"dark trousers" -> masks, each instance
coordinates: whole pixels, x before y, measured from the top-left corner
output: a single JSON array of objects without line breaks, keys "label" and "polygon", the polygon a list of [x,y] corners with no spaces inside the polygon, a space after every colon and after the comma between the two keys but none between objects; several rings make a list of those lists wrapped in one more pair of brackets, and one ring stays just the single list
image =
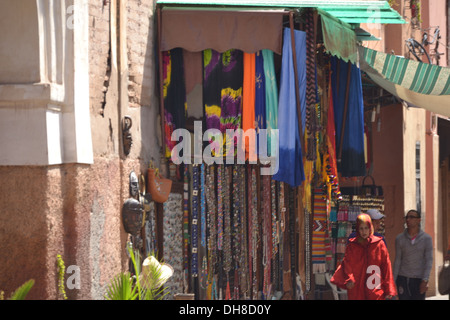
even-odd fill
[{"label": "dark trousers", "polygon": [[418,278],[409,278],[398,275],[396,282],[399,300],[425,300],[425,293],[421,294],[420,291],[420,286],[422,279]]}]

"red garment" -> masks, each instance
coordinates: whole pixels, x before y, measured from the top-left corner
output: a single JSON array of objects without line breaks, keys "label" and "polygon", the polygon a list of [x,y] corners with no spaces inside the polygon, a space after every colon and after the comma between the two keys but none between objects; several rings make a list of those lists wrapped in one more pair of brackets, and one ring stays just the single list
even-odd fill
[{"label": "red garment", "polygon": [[[347,245],[345,255],[341,265],[337,269],[330,281],[339,287],[347,290],[348,300],[384,300],[387,295],[397,296],[389,255],[386,246],[382,238],[370,234],[367,242],[363,243],[360,237],[356,237],[349,240],[349,244]],[[351,289],[347,289],[346,285],[348,281],[353,281],[356,285]]]}]

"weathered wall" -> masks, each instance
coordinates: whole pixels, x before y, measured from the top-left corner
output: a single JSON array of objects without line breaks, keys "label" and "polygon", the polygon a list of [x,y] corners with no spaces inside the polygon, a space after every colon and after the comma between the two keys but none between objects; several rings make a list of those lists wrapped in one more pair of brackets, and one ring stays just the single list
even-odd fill
[{"label": "weathered wall", "polygon": [[[129,175],[132,170],[144,173],[150,159],[159,160],[159,148],[156,136],[156,119],[159,107],[155,95],[155,80],[153,28],[153,0],[142,1],[134,0],[123,1],[126,5],[127,27],[126,42],[116,42],[125,45],[128,53],[127,70],[127,97],[121,97],[120,89],[123,85],[118,69],[120,64],[118,50],[114,53],[111,39],[117,39],[118,35],[115,23],[120,19],[116,16],[112,18],[110,9],[113,4],[120,8],[118,1],[89,1],[89,54],[90,108],[94,161],[93,165],[79,164],[66,164],[51,166],[0,166],[0,290],[5,290],[5,297],[27,280],[33,278],[37,282],[27,298],[34,299],[60,299],[57,284],[56,254],[61,254],[66,266],[75,265],[80,268],[80,289],[65,289],[69,299],[103,299],[107,285],[114,275],[127,269],[128,263],[125,251],[127,236],[122,226],[121,215],[122,204],[129,195]],[[133,119],[132,133],[134,142],[129,157],[123,155],[121,143],[121,117],[128,113]],[[71,274],[66,274],[66,281]]]}]

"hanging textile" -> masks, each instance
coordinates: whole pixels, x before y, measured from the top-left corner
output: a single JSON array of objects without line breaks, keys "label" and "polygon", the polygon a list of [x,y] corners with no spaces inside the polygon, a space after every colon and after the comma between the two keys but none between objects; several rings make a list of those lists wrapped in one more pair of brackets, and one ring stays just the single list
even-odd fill
[{"label": "hanging textile", "polygon": [[316,104],[317,103],[316,94],[317,90],[316,85],[315,57],[316,53],[315,32],[313,14],[313,10],[308,10],[305,15],[306,23],[305,21],[306,29],[306,83],[306,128],[305,133],[307,142],[305,151],[307,160],[316,160],[317,156],[317,142],[316,135],[319,129],[317,121]]},{"label": "hanging textile", "polygon": [[328,101],[327,120],[325,141],[326,145],[326,152],[324,155],[324,167],[326,170],[327,179],[328,197],[331,198],[332,192],[338,199],[340,196],[340,190],[338,180],[338,172],[336,156],[336,137],[335,124],[334,111],[332,89],[331,82],[331,78],[330,76],[329,81],[328,90]]},{"label": "hanging textile", "polygon": [[326,200],[326,196],[321,188],[314,189],[313,216],[312,241],[312,261],[313,273],[322,273],[326,271],[326,248],[325,241],[327,229],[327,221]]},{"label": "hanging textile", "polygon": [[165,296],[165,299],[173,299],[174,294],[183,291],[183,247],[179,244],[183,244],[183,195],[178,193],[170,193],[167,201],[163,205],[163,233],[164,237],[163,241],[164,253],[163,261],[171,266],[174,271],[173,275],[164,285],[170,293]]},{"label": "hanging textile", "polygon": [[208,234],[207,242],[208,254],[208,265],[207,292],[210,292],[208,299],[212,299],[211,292],[212,290],[213,278],[217,271],[217,210],[216,201],[215,166],[210,164],[207,171],[206,182],[208,186],[206,189],[207,212],[208,212],[207,218]]},{"label": "hanging textile", "polygon": [[186,102],[187,106],[186,117],[186,127],[193,126],[193,122],[189,123],[189,119],[200,121],[203,117],[202,91],[203,85],[203,56],[202,52],[191,52],[183,49],[183,57],[184,69],[186,92]]},{"label": "hanging textile", "polygon": [[350,25],[335,18],[331,15],[323,10],[319,9],[318,12],[320,14],[323,38],[324,44],[327,52],[348,62],[357,63],[357,41],[355,32]]},{"label": "hanging textile", "polygon": [[[223,135],[226,133],[226,129],[236,129],[241,127],[242,115],[242,98],[243,76],[243,52],[238,50],[233,49],[220,53],[211,49],[203,51],[204,57],[204,78],[203,85],[206,125],[206,129],[219,129]],[[221,150],[220,154],[224,154],[222,146],[218,146]],[[224,143],[230,143],[230,147],[232,146],[230,141],[224,141]]]},{"label": "hanging textile", "polygon": [[392,94],[409,103],[415,106],[423,108],[446,117],[450,117],[450,68],[420,62],[373,50],[359,45],[360,67],[377,84]]},{"label": "hanging textile", "polygon": [[239,187],[240,193],[239,200],[240,212],[241,210],[239,225],[241,235],[240,242],[241,250],[240,248],[239,271],[239,282],[240,292],[241,296],[245,299],[249,296],[250,290],[250,284],[251,278],[248,271],[249,269],[249,241],[248,224],[250,220],[249,217],[248,212],[251,212],[246,210],[247,206],[246,174],[245,165],[239,165],[237,181]]},{"label": "hanging textile", "polygon": [[[294,74],[290,29],[284,28],[284,38],[282,64],[281,73],[278,116],[279,136],[279,170],[273,177],[274,180],[286,182],[292,186],[299,186],[305,178],[298,121],[296,106],[296,100]],[[302,111],[302,128],[304,128],[304,110],[305,106],[306,74],[305,66],[306,60],[306,33],[302,31],[294,30],[295,44],[298,70],[299,86]]]},{"label": "hanging textile", "polygon": [[257,51],[255,58],[255,123],[257,135],[257,145],[258,155],[261,151],[259,147],[259,129],[266,129],[266,111],[265,88],[265,81],[264,66],[263,57],[260,51]]},{"label": "hanging textile", "polygon": [[[343,177],[365,176],[364,137],[364,112],[362,88],[360,69],[355,65],[347,63],[342,60],[335,57],[331,57],[332,83],[336,135],[337,157],[339,171]],[[342,128],[344,134],[341,136]]]},{"label": "hanging textile", "polygon": [[203,97],[205,110],[206,128],[207,129],[213,128],[220,129],[221,104],[220,99],[220,84],[219,80],[221,68],[221,54],[214,50],[209,49],[204,51],[203,52],[204,73],[203,74]]},{"label": "hanging textile", "polygon": [[189,289],[189,229],[189,169],[188,165],[184,165],[184,175],[183,192],[184,190],[183,197],[183,237],[184,273],[184,292],[187,293]]},{"label": "hanging textile", "polygon": [[175,141],[171,141],[172,132],[176,129],[185,127],[186,115],[186,96],[184,78],[183,53],[182,48],[178,48],[163,52],[163,84],[164,106],[164,111],[165,123],[164,127],[165,133],[165,156],[170,159],[172,148],[179,142]]},{"label": "hanging textile", "polygon": [[263,286],[262,291],[264,299],[267,299],[270,293],[271,285],[271,270],[272,248],[272,227],[271,196],[271,179],[269,175],[260,176],[262,183],[262,204],[261,202],[262,210],[261,214],[262,216],[262,248],[263,282]]},{"label": "hanging textile", "polygon": [[199,216],[198,212],[199,208],[199,169],[197,164],[192,165],[192,177],[193,175],[192,184],[193,184],[192,191],[192,204],[191,227],[191,271],[192,277],[197,278],[199,269],[198,268],[198,224]]},{"label": "hanging textile", "polygon": [[278,86],[277,82],[275,69],[274,64],[274,55],[273,51],[266,49],[261,50],[263,57],[264,64],[265,86],[266,108],[266,125],[268,130],[267,145],[267,155],[272,156],[271,143],[273,137],[271,133],[269,129],[278,129]]},{"label": "hanging textile", "polygon": [[[255,76],[255,53],[247,53],[243,52],[243,87],[242,100],[243,104],[242,121],[242,128],[245,133],[249,129],[255,129],[255,83],[256,85]],[[255,146],[256,140],[252,144],[244,137],[244,142],[247,160],[249,155],[256,156],[255,150]],[[249,161],[257,161],[253,158],[250,158]]]}]

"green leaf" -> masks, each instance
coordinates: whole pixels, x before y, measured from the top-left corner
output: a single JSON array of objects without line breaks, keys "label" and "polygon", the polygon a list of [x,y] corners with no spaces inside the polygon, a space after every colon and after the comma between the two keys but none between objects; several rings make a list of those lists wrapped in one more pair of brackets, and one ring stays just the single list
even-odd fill
[{"label": "green leaf", "polygon": [[31,289],[34,285],[35,281],[32,279],[30,279],[21,286],[18,288],[16,290],[12,295],[10,299],[11,300],[25,300],[26,296]]},{"label": "green leaf", "polygon": [[136,287],[133,286],[133,280],[129,272],[124,272],[126,273],[121,273],[115,276],[112,280],[107,289],[106,297],[105,298],[109,300],[134,300],[138,297],[138,293],[136,291]]}]

